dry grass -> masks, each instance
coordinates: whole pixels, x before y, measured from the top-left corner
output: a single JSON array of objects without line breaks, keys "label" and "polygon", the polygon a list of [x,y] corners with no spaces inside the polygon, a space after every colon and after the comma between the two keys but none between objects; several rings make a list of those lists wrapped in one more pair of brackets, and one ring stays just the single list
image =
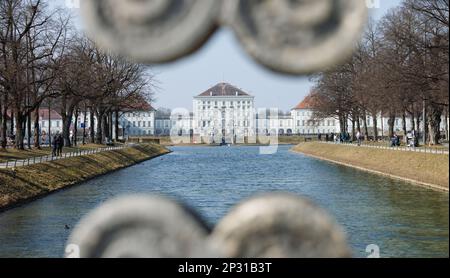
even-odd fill
[{"label": "dry grass", "polygon": [[76,184],[106,173],[138,163],[156,156],[170,152],[165,148],[158,145],[147,144],[132,147],[120,150],[110,151],[86,156],[82,156],[17,168],[16,170],[0,170],[0,209],[37,197],[45,195],[68,186]]},{"label": "dry grass", "polygon": [[449,155],[441,155],[399,151],[375,149],[361,147],[360,148],[342,145],[332,145],[316,143],[311,143],[302,143],[293,148],[294,151],[316,156],[352,165],[393,175],[426,183],[442,186],[448,188],[449,186]]},{"label": "dry grass", "polygon": [[[47,147],[44,147],[40,149],[34,149],[28,150],[29,149],[24,150],[8,149],[4,150],[0,149],[0,163],[6,162],[8,160],[24,159],[36,157],[45,156],[51,154],[51,148]],[[98,148],[105,147],[104,145],[92,144],[87,144],[85,145],[81,145],[77,147],[66,147],[62,149],[64,153],[74,152],[80,150],[85,150]]]}]

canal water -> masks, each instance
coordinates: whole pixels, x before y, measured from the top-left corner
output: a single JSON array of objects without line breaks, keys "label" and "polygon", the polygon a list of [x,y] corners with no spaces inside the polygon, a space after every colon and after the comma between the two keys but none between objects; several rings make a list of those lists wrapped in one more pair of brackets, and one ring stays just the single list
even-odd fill
[{"label": "canal water", "polygon": [[259,155],[259,147],[172,147],[173,153],[87,182],[36,201],[0,214],[0,257],[61,257],[70,231],[65,229],[65,225],[72,227],[89,211],[108,199],[124,194],[147,193],[157,193],[181,199],[201,213],[212,226],[229,211],[231,207],[240,201],[255,194],[274,191],[292,192],[309,198],[330,212],[345,229],[355,257],[367,257],[366,246],[373,244],[379,245],[381,257],[449,257],[449,195],[425,189],[402,182],[317,160],[289,151],[290,146],[280,146],[278,153],[271,155]]}]

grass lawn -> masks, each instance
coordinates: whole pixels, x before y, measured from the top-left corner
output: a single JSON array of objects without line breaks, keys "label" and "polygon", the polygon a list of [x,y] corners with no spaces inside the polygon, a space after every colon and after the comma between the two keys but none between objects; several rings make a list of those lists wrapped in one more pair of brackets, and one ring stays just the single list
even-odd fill
[{"label": "grass lawn", "polygon": [[[42,147],[44,148],[38,149],[34,148],[30,150],[29,149],[23,150],[18,150],[11,148],[4,150],[0,149],[0,163],[6,162],[8,160],[25,159],[35,157],[45,156],[51,154],[51,148],[47,147]],[[84,150],[105,147],[104,145],[92,144],[88,144],[84,145],[80,145],[76,147],[66,147],[62,149],[64,153],[74,152],[80,150]]]},{"label": "grass lawn", "polygon": [[400,177],[410,179],[424,183],[434,184],[449,189],[449,156],[423,153],[366,148],[363,147],[359,148],[350,146],[326,144],[311,142],[309,143],[302,143],[293,148],[293,151],[328,159],[343,163]]}]

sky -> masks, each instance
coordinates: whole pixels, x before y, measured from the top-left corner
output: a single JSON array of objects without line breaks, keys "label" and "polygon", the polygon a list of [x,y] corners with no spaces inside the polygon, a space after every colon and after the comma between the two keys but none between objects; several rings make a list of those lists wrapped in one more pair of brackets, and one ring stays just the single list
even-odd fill
[{"label": "sky", "polygon": [[[204,46],[194,54],[169,64],[152,66],[152,72],[157,80],[158,88],[155,92],[155,100],[153,104],[156,108],[162,107],[169,108],[185,108],[192,111],[192,98],[220,82],[230,83],[255,96],[255,107],[262,108],[278,108],[283,111],[288,111],[299,103],[309,92],[313,84],[305,77],[298,77],[286,76],[269,71],[253,61],[244,51],[230,30],[221,28]],[[371,16],[378,21],[390,9],[399,5],[402,0],[379,0],[379,7],[371,9]],[[68,2],[77,0],[57,0],[60,6]],[[71,9],[78,22],[78,9]]]}]

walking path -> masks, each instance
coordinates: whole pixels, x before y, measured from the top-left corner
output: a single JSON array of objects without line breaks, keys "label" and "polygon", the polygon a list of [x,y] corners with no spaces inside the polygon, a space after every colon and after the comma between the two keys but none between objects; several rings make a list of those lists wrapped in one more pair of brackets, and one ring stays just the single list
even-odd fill
[{"label": "walking path", "polygon": [[117,147],[107,147],[92,149],[84,150],[80,150],[75,152],[71,152],[63,153],[60,157],[50,155],[44,156],[35,157],[31,157],[27,159],[11,160],[0,164],[0,169],[4,169],[20,167],[46,162],[59,160],[67,158],[94,154],[102,152],[123,149],[129,146],[119,146]]},{"label": "walking path", "polygon": [[447,155],[449,154],[449,150],[443,149],[439,149],[423,147],[418,148],[404,147],[398,147],[376,146],[363,144],[359,146],[358,145],[357,143],[345,143],[325,142],[319,142],[325,144],[330,144],[343,145],[355,147],[362,147],[367,148],[382,149],[395,151],[412,152],[426,153],[433,154],[443,155]]}]

